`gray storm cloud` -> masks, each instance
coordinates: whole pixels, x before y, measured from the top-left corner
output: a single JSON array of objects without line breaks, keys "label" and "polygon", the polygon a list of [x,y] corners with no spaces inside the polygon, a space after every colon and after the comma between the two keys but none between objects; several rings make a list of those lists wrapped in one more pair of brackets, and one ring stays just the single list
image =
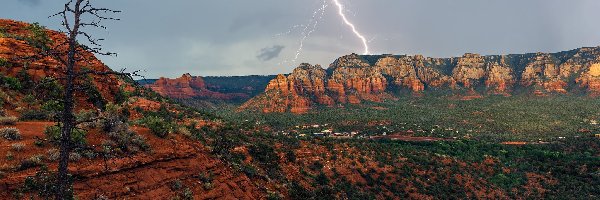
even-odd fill
[{"label": "gray storm cloud", "polygon": [[[119,57],[98,56],[105,64],[117,69],[123,68],[147,71],[146,77],[177,77],[184,73],[205,76],[220,75],[277,74],[290,72],[302,62],[326,66],[340,56],[364,51],[362,44],[343,23],[330,0],[324,1],[330,4],[314,32],[304,42],[301,54],[295,62],[286,62],[294,59],[303,33],[311,32],[312,27],[293,26],[308,24],[315,10],[322,7],[323,0],[230,0],[212,1],[184,0],[170,1],[148,0],[93,0],[97,6],[124,11],[114,16],[122,20],[115,22],[106,21],[107,30],[97,29],[88,29],[93,36],[106,39],[103,43],[105,50],[119,53]],[[600,17],[600,0],[368,0],[342,0],[347,16],[368,40],[375,37],[369,44],[371,53],[418,54],[434,57],[447,57],[460,56],[467,52],[487,55],[517,53],[546,52],[556,52],[587,46],[600,46],[600,25],[597,21]],[[29,22],[36,22],[55,30],[60,29],[60,19],[47,17],[61,10],[67,0],[3,0],[0,9],[0,17]]]},{"label": "gray storm cloud", "polygon": [[264,61],[268,61],[273,59],[279,57],[282,51],[285,47],[281,45],[275,45],[271,47],[266,47],[261,49],[259,54],[257,57],[259,60]]},{"label": "gray storm cloud", "polygon": [[39,5],[41,0],[17,0],[20,2],[27,5],[32,6],[37,6]]}]

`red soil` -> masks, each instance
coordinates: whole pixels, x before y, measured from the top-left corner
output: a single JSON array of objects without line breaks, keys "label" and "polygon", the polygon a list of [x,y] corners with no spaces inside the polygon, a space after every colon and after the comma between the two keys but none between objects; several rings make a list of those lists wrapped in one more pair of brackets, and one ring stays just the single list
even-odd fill
[{"label": "red soil", "polygon": [[[101,158],[90,160],[84,158],[71,164],[69,169],[77,178],[74,187],[77,196],[81,199],[92,199],[101,195],[112,199],[116,198],[135,199],[168,199],[182,192],[170,189],[174,181],[179,181],[193,192],[195,199],[212,199],[216,198],[235,199],[254,199],[261,198],[264,194],[247,176],[235,172],[221,161],[211,156],[210,152],[198,142],[187,139],[182,136],[176,135],[166,139],[157,138],[146,128],[134,127],[133,129],[145,137],[151,148],[150,152],[133,155],[129,157],[121,157],[110,159],[105,163]],[[21,131],[23,139],[19,141],[7,141],[0,138],[0,155],[5,156],[10,150],[14,155],[14,160],[10,161],[3,161],[0,170],[5,170],[19,164],[21,160],[28,158],[34,155],[46,155],[49,149],[54,147],[50,144],[40,147],[34,145],[35,137],[44,138],[44,128],[54,124],[50,122],[20,122],[15,126]],[[0,179],[0,199],[11,199],[13,191],[21,187],[25,178],[34,175],[38,169],[33,168],[25,170],[7,173],[7,177]],[[95,131],[90,131],[87,138],[89,146],[97,146],[106,136]],[[213,181],[210,188],[205,187],[196,177],[200,174],[212,174]],[[11,150],[11,145],[15,143],[25,143],[25,150],[17,152]],[[56,162],[45,161],[51,170],[56,170]]]}]

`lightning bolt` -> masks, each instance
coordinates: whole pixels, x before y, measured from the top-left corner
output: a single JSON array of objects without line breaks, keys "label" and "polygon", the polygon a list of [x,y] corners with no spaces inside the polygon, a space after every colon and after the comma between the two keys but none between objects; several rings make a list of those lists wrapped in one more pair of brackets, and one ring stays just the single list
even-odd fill
[{"label": "lightning bolt", "polygon": [[338,1],[340,0],[333,0],[335,4],[338,8],[338,13],[341,17],[345,24],[350,27],[353,33],[362,41],[364,48],[364,53],[365,55],[369,54],[369,50],[368,43],[367,39],[359,32],[357,30],[354,24],[349,21],[344,13],[344,5],[343,5]]},{"label": "lightning bolt", "polygon": [[293,59],[289,60],[284,60],[277,65],[281,65],[287,63],[295,63],[301,54],[302,53],[305,41],[310,37],[312,33],[316,31],[319,23],[322,21],[325,14],[326,9],[329,5],[326,0],[323,0],[321,7],[315,10],[307,25],[296,25],[292,27],[286,32],[275,35],[274,37],[290,34],[293,30],[299,28],[303,28],[302,30],[298,48],[295,53]]},{"label": "lightning bolt", "polygon": [[[314,11],[312,18],[312,28],[310,25],[306,26],[305,27],[302,33],[303,36],[301,40],[300,39],[300,44],[298,49],[293,60],[292,59],[292,63],[295,63],[301,53],[302,52],[305,40],[310,37],[310,36],[317,28],[317,26],[322,19],[325,13],[325,11],[328,6],[327,2],[323,1],[322,7]],[[319,17],[317,19],[317,16],[319,12],[321,12]]]},{"label": "lightning bolt", "polygon": [[[277,64],[280,65],[287,63],[296,63],[303,51],[305,41],[310,37],[312,33],[316,31],[319,24],[323,19],[325,15],[327,8],[330,4],[327,2],[330,0],[323,0],[320,8],[314,10],[312,16],[309,21],[306,25],[301,24],[293,26],[286,32],[280,33],[273,36],[274,37],[278,37],[290,34],[295,30],[302,28],[301,36],[300,40],[298,44],[298,48],[295,53],[293,59],[289,60],[285,60]],[[357,30],[354,24],[350,22],[344,13],[344,5],[338,0],[332,0],[338,9],[338,13],[343,21],[345,25],[349,26],[354,34],[361,40],[364,46],[364,55],[370,54],[369,49],[368,43],[375,39],[377,36],[369,41],[359,32]]]}]

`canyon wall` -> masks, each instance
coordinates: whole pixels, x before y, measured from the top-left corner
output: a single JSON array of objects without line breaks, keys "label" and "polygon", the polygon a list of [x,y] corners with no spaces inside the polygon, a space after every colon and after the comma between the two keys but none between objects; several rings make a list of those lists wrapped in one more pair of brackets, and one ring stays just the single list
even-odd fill
[{"label": "canyon wall", "polygon": [[153,83],[146,86],[163,96],[178,99],[190,99],[194,98],[205,99],[228,100],[243,99],[247,99],[248,95],[241,93],[223,93],[212,91],[208,89],[206,84],[202,77],[192,76],[189,74],[185,74],[178,78],[172,79],[162,77]]},{"label": "canyon wall", "polygon": [[264,93],[252,98],[239,108],[243,110],[259,110],[263,112],[282,112],[305,113],[317,106],[342,106],[346,104],[359,104],[365,101],[379,102],[388,99],[393,99],[395,95],[409,93],[418,97],[429,91],[449,91],[457,96],[481,98],[487,95],[502,95],[507,96],[524,93],[539,96],[545,96],[555,94],[583,94],[595,97],[600,95],[600,47],[590,47],[555,53],[539,53],[483,56],[477,54],[467,53],[461,57],[447,58],[431,58],[420,55],[369,55],[365,56],[354,54],[344,56],[337,59],[327,69],[303,63],[289,75],[279,75],[268,84]]}]

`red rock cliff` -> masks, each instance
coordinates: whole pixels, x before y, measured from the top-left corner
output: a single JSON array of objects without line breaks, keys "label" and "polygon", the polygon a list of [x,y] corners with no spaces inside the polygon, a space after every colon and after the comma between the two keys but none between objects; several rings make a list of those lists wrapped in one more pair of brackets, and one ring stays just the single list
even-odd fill
[{"label": "red rock cliff", "polygon": [[161,95],[166,96],[172,98],[180,99],[201,98],[210,99],[225,100],[229,100],[243,98],[247,98],[247,95],[238,93],[226,94],[212,91],[208,90],[204,80],[200,77],[191,76],[190,74],[185,74],[180,77],[175,79],[170,79],[162,77],[154,83],[147,86],[153,90]]},{"label": "red rock cliff", "polygon": [[[381,101],[387,98],[392,98],[391,94],[399,90],[406,90],[418,95],[429,90],[449,90],[461,95],[466,95],[464,99],[480,98],[488,94],[512,95],[516,92],[529,91],[533,94],[543,96],[551,94],[565,94],[579,90],[593,96],[600,96],[600,47],[583,48],[557,53],[543,53],[514,55],[484,56],[468,53],[458,58],[430,58],[419,55],[412,56],[400,55],[376,55],[362,56],[353,54],[341,57],[334,61],[327,70],[305,64],[297,68],[288,77],[281,75],[271,81],[264,93],[252,99],[242,106],[241,109],[258,109],[264,112],[286,112],[305,113],[315,106],[320,105],[325,106],[340,105],[348,103],[357,104],[366,101]],[[514,90],[519,87],[525,90]]]}]

